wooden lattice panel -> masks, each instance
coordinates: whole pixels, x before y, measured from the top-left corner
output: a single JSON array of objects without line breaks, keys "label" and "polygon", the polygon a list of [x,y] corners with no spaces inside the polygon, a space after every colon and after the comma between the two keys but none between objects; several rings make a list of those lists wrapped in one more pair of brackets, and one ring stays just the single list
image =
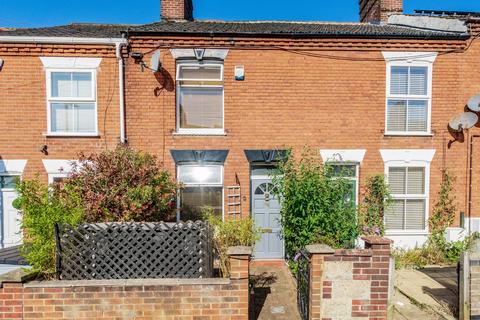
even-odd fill
[{"label": "wooden lattice panel", "polygon": [[228,187],[227,188],[227,195],[228,203],[227,201],[228,211],[228,215],[236,217],[241,215],[241,190],[240,186],[230,186]]},{"label": "wooden lattice panel", "polygon": [[114,223],[86,224],[75,226],[64,224],[56,226],[57,256],[57,276],[61,280],[119,279],[150,278],[201,278],[212,277],[213,261],[210,229],[207,223],[198,221],[174,224],[170,223]]}]

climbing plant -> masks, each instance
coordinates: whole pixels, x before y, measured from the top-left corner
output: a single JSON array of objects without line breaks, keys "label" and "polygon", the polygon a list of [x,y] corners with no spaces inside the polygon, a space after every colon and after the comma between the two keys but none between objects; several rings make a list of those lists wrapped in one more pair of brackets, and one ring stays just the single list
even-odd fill
[{"label": "climbing plant", "polygon": [[364,197],[359,209],[359,221],[361,228],[361,232],[365,235],[379,235],[383,236],[385,232],[384,219],[384,214],[391,202],[391,197],[388,185],[383,174],[379,174],[368,177],[364,189]]}]

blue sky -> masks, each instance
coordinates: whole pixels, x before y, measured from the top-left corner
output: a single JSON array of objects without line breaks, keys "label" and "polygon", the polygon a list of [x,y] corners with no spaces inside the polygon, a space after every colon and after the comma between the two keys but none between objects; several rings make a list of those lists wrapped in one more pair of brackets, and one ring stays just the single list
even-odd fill
[{"label": "blue sky", "polygon": [[[159,20],[159,0],[75,0],[0,0],[0,27],[33,27],[59,25],[75,22],[128,23],[135,23],[139,24],[153,22]],[[242,20],[300,20],[333,21],[358,21],[358,0],[212,0],[194,0],[194,14],[197,19]],[[480,11],[480,1],[476,0],[404,0],[405,12],[410,14],[415,9],[431,9],[465,11]]]}]

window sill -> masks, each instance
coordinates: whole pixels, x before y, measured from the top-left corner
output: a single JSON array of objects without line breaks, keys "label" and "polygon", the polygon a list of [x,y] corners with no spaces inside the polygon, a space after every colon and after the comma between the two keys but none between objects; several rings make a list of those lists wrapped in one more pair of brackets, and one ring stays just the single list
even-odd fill
[{"label": "window sill", "polygon": [[384,132],[384,137],[432,137],[435,135],[432,133],[390,133],[386,132],[385,134]]},{"label": "window sill", "polygon": [[410,235],[412,236],[416,235],[421,236],[428,236],[429,234],[430,233],[426,230],[406,230],[408,231],[400,230],[390,230],[392,231],[387,230],[386,232],[385,230],[385,236],[406,236]]},{"label": "window sill", "polygon": [[88,134],[64,133],[45,133],[42,135],[48,138],[100,138],[100,135],[97,133]]},{"label": "window sill", "polygon": [[224,132],[184,132],[175,132],[171,134],[174,136],[226,136],[228,135]]}]

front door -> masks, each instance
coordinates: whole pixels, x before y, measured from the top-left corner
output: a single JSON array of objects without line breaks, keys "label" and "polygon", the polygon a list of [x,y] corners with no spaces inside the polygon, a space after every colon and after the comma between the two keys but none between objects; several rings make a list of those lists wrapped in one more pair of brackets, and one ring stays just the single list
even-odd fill
[{"label": "front door", "polygon": [[280,210],[281,206],[278,197],[274,196],[273,191],[273,185],[271,179],[256,179],[252,177],[252,214],[256,224],[261,230],[261,238],[256,242],[254,254],[255,259],[283,259],[284,255],[284,244],[281,235]]},{"label": "front door", "polygon": [[19,212],[13,206],[13,202],[16,198],[17,194],[14,189],[14,177],[8,176],[0,176],[0,248],[4,248],[14,246],[20,244],[22,239],[20,228],[20,220],[21,218]]}]

